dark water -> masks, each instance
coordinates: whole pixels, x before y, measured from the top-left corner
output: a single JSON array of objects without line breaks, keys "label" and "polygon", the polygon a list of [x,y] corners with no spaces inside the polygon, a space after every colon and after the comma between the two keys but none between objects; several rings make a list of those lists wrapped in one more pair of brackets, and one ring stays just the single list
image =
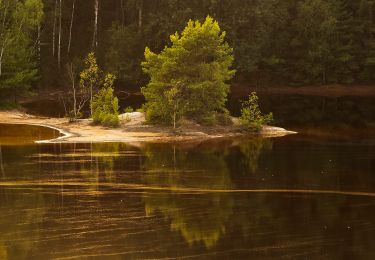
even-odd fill
[{"label": "dark water", "polygon": [[242,259],[246,258],[269,259],[375,259],[375,135],[364,135],[320,137],[301,134],[277,139],[252,139],[248,138],[191,144],[149,144],[139,147],[118,143],[94,144],[39,144],[1,145],[0,168],[0,259],[63,259],[92,257],[99,259],[153,259],[157,258],[178,259]]},{"label": "dark water", "polygon": [[[312,127],[322,127],[331,126],[345,128],[345,127],[366,128],[375,128],[375,97],[322,97],[314,96],[292,95],[268,94],[259,94],[260,107],[264,113],[273,112],[275,125],[289,128]],[[63,104],[57,100],[39,100],[33,102],[22,104],[26,110],[30,114],[54,117],[64,117],[66,113]],[[119,95],[121,109],[120,110],[121,114],[125,108],[130,106],[134,109],[141,108],[144,101],[143,95]],[[229,96],[228,101],[226,105],[233,116],[240,116],[241,102],[248,97]],[[86,113],[90,109],[86,107]],[[45,107],[49,108],[47,111]]]},{"label": "dark water", "polygon": [[[273,112],[275,124],[284,127],[323,127],[330,126],[341,127],[372,128],[375,126],[375,97],[325,97],[314,96],[292,95],[266,94],[259,94],[259,98],[260,106],[263,112]],[[227,106],[233,115],[239,116],[241,107],[241,98],[234,97],[230,97]],[[244,96],[242,99],[247,99]]]},{"label": "dark water", "polygon": [[62,135],[56,130],[44,127],[37,126],[32,125],[14,124],[15,125],[7,124],[0,124],[0,144],[5,145],[10,145],[33,144],[37,141],[49,140],[57,138]]}]

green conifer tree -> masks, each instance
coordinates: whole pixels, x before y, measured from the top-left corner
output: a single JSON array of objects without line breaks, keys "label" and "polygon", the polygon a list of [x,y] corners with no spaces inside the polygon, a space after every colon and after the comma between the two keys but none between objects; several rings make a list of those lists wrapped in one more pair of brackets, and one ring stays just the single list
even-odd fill
[{"label": "green conifer tree", "polygon": [[161,123],[175,124],[182,117],[199,121],[212,121],[215,112],[224,110],[224,106],[229,92],[229,87],[226,82],[232,78],[235,72],[231,67],[234,59],[232,54],[233,50],[225,41],[225,32],[222,32],[218,23],[212,18],[208,16],[204,22],[194,21],[190,20],[181,34],[177,33],[170,36],[171,46],[166,48],[159,54],[154,53],[147,47],[145,51],[145,60],[142,64],[144,72],[150,76],[150,82],[142,90],[147,102],[144,107],[146,114],[148,120]]}]

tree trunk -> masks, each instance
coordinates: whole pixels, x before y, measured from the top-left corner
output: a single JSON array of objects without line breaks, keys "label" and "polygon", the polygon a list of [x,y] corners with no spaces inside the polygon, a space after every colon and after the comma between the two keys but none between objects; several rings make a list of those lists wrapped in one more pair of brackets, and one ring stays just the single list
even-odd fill
[{"label": "tree trunk", "polygon": [[0,58],[0,78],[2,75],[2,70],[3,56],[5,49],[5,43],[4,41],[2,48],[1,47]]},{"label": "tree trunk", "polygon": [[99,4],[99,0],[95,0],[95,4],[94,9],[95,7],[95,12],[94,29],[92,45],[92,50],[95,50],[98,44],[97,39],[98,23]]},{"label": "tree trunk", "polygon": [[122,27],[124,27],[125,21],[125,13],[123,0],[121,0],[120,5],[121,3],[121,23]]},{"label": "tree trunk", "polygon": [[90,113],[91,113],[90,115],[92,118],[93,112],[92,104],[93,100],[93,87],[91,83],[90,88]]},{"label": "tree trunk", "polygon": [[55,47],[56,31],[56,23],[57,7],[57,0],[55,0],[55,6],[53,20],[53,24],[52,41],[52,53],[55,58]]},{"label": "tree trunk", "polygon": [[174,104],[173,119],[173,127],[175,130],[176,126],[176,104]]},{"label": "tree trunk", "polygon": [[139,0],[138,9],[138,32],[140,33],[142,29],[143,17],[143,13],[142,15],[143,9],[143,0]]},{"label": "tree trunk", "polygon": [[3,163],[3,161],[2,148],[0,143],[0,170],[2,174],[3,179],[5,177],[5,173]]},{"label": "tree trunk", "polygon": [[37,40],[38,46],[38,52],[39,62],[41,59],[41,27],[42,26],[38,25],[38,42]]},{"label": "tree trunk", "polygon": [[[74,120],[78,119],[77,118],[78,109],[77,108],[77,96],[75,82],[75,69],[73,63],[69,63],[68,65],[67,63],[67,71],[70,81],[73,93],[73,112]],[[71,118],[70,111],[68,111],[69,117],[70,118]]]},{"label": "tree trunk", "polygon": [[59,0],[59,30],[58,47],[58,67],[60,70],[61,66],[61,46],[62,30],[62,0]]},{"label": "tree trunk", "polygon": [[72,31],[74,19],[75,4],[76,0],[73,0],[72,9],[71,18],[70,25],[69,34],[68,49],[67,51],[69,56],[70,53],[71,43],[72,35]]},{"label": "tree trunk", "polygon": [[73,90],[73,94],[74,98],[73,102],[74,104],[73,103],[74,107],[74,111],[73,111],[75,119],[77,119],[77,103],[76,94],[75,81],[73,80],[72,84]]}]

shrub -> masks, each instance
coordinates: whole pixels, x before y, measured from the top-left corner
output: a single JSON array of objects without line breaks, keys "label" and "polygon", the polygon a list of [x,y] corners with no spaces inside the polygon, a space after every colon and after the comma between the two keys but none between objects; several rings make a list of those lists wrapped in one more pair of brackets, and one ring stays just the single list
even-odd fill
[{"label": "shrub", "polygon": [[229,126],[233,124],[229,111],[226,108],[222,113],[218,113],[216,116],[217,123],[220,125],[225,126]]},{"label": "shrub", "polygon": [[205,125],[210,126],[216,125],[217,121],[217,116],[215,112],[211,112],[213,113],[206,113],[200,116],[201,117],[196,117],[198,123]]},{"label": "shrub", "polygon": [[124,113],[130,113],[134,112],[134,109],[131,107],[129,106],[124,109]]},{"label": "shrub", "polygon": [[258,130],[262,127],[261,126],[269,123],[273,121],[273,117],[272,113],[267,114],[263,115],[259,108],[258,99],[259,99],[255,92],[253,92],[249,95],[249,99],[246,101],[242,102],[240,121],[242,125],[248,128],[252,128]]},{"label": "shrub", "polygon": [[101,89],[95,96],[91,105],[92,107],[93,113],[92,117],[95,124],[101,124],[105,126],[111,127],[115,127],[119,125],[118,110],[119,110],[118,99],[114,96],[112,87],[105,87]]},{"label": "shrub", "polygon": [[104,114],[101,124],[104,126],[111,127],[117,127],[119,124],[119,120],[118,115],[110,114]]}]

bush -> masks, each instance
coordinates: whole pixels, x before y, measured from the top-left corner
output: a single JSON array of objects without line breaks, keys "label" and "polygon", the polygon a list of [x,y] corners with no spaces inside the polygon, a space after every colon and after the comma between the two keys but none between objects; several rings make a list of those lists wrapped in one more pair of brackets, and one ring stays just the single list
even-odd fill
[{"label": "bush", "polygon": [[261,111],[260,110],[258,102],[258,97],[255,92],[253,92],[249,95],[249,99],[246,101],[242,102],[241,114],[240,119],[241,124],[246,127],[258,130],[264,125],[269,123],[273,121],[273,117],[272,113],[266,114],[268,115],[263,115]]},{"label": "bush", "polygon": [[118,99],[114,96],[112,87],[105,87],[101,89],[95,96],[91,105],[92,107],[93,113],[92,117],[95,124],[99,124],[110,127],[115,127],[119,125],[118,110],[119,110]]},{"label": "bush", "polygon": [[129,106],[124,109],[124,113],[130,113],[134,112],[134,109],[131,107]]},{"label": "bush", "polygon": [[105,114],[103,117],[103,119],[101,123],[103,126],[110,127],[117,127],[119,124],[119,119],[117,114],[117,116],[112,114]]},{"label": "bush", "polygon": [[195,121],[196,121],[201,124],[209,126],[213,126],[217,124],[217,116],[215,112],[211,112],[213,113],[206,113],[198,117],[197,116]]},{"label": "bush", "polygon": [[229,126],[233,124],[232,119],[228,110],[225,109],[224,112],[220,113],[219,112],[216,116],[216,119],[218,124],[224,126]]}]

